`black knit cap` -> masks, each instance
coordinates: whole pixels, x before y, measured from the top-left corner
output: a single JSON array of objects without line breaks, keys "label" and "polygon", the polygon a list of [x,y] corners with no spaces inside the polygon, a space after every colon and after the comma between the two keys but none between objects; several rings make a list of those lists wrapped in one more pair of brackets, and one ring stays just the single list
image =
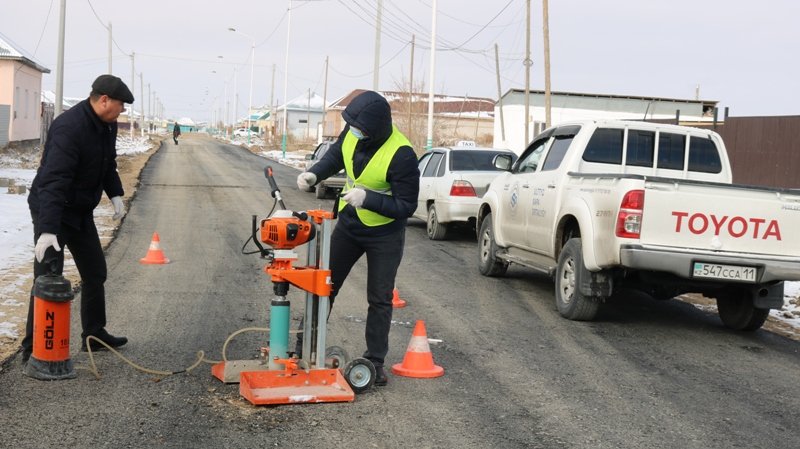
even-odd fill
[{"label": "black knit cap", "polygon": [[92,94],[105,95],[111,98],[127,103],[132,104],[134,101],[134,97],[127,85],[118,77],[109,74],[99,75],[92,85]]}]

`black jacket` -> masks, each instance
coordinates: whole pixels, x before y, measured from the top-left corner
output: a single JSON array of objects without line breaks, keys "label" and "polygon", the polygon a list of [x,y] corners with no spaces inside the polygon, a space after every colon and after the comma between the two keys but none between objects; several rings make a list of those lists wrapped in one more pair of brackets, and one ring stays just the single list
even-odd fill
[{"label": "black jacket", "polygon": [[33,214],[38,215],[39,232],[59,234],[63,224],[79,230],[87,220],[93,220],[93,211],[98,204],[104,190],[109,197],[122,196],[124,192],[117,170],[116,151],[117,123],[104,123],[95,113],[87,98],[56,118],[50,128],[40,164],[28,197],[29,207]]},{"label": "black jacket", "polygon": [[[391,186],[392,194],[386,195],[367,190],[367,195],[362,207],[395,220],[385,225],[373,227],[366,226],[358,219],[355,209],[349,205],[343,209],[339,215],[339,224],[354,236],[365,235],[387,235],[405,227],[407,220],[416,210],[419,192],[419,173],[417,156],[411,146],[402,146],[395,154],[388,168],[387,179]],[[356,127],[366,134],[367,138],[358,142],[353,157],[353,176],[358,177],[371,159],[393,132],[390,105],[379,93],[367,91],[353,99],[342,114],[347,125],[337,140],[323,158],[308,170],[314,173],[319,181],[339,172],[345,168],[341,145],[351,126]]]}]

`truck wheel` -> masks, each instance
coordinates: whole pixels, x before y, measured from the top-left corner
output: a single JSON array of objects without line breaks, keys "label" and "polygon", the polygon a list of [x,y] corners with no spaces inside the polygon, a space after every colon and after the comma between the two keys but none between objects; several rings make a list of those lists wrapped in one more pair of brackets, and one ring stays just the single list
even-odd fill
[{"label": "truck wheel", "polygon": [[582,260],[582,246],[580,238],[572,238],[564,245],[558,260],[555,283],[555,297],[557,308],[560,314],[567,319],[583,321],[593,319],[599,308],[599,302],[595,301],[590,297],[583,295],[577,285],[578,272],[585,269]]},{"label": "truck wheel", "polygon": [[316,187],[316,198],[319,199],[324,199],[326,198],[328,189],[326,188],[324,184],[318,184]]},{"label": "truck wheel", "polygon": [[427,220],[427,234],[430,240],[444,240],[446,236],[447,230],[447,225],[439,222],[436,211],[435,205],[432,204],[428,209]]},{"label": "truck wheel", "polygon": [[501,276],[505,274],[508,267],[508,263],[501,260],[496,257],[496,253],[498,248],[494,239],[493,232],[492,219],[491,215],[487,215],[482,222],[480,231],[478,235],[479,257],[479,270],[482,275],[489,276]]},{"label": "truck wheel", "polygon": [[729,328],[742,331],[753,331],[759,329],[763,324],[769,314],[769,309],[763,309],[755,307],[751,298],[743,292],[728,291],[718,296],[717,301],[718,313],[724,325]]}]

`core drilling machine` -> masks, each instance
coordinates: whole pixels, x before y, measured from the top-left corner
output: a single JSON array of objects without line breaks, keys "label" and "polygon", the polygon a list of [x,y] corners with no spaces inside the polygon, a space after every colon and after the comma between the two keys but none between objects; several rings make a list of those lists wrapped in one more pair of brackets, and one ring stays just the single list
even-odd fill
[{"label": "core drilling machine", "polygon": [[[264,170],[271,189],[271,196],[275,198],[274,213],[260,221],[253,215],[251,237],[262,258],[268,260],[264,270],[271,278],[274,294],[270,307],[269,334],[269,346],[262,349],[263,360],[224,361],[212,367],[212,374],[224,382],[239,382],[241,395],[255,405],[354,401],[354,395],[370,388],[374,383],[376,375],[374,365],[366,358],[357,358],[348,362],[346,352],[338,346],[326,347],[327,319],[330,308],[331,276],[329,268],[330,242],[334,212],[315,210],[299,212],[286,209],[270,166]],[[287,298],[290,284],[306,292],[303,334],[302,359],[288,351],[290,329],[290,302]],[[295,266],[298,256],[294,249],[307,243],[307,266]]]}]

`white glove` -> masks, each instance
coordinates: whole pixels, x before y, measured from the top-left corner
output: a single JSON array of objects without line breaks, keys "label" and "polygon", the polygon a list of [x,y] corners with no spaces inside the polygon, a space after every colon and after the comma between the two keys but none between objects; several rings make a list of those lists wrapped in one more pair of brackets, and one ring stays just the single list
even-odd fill
[{"label": "white glove", "polygon": [[121,219],[124,214],[125,210],[124,204],[122,199],[119,195],[111,198],[111,202],[114,208],[115,213],[112,218],[115,220]]},{"label": "white glove", "polygon": [[35,256],[38,262],[41,263],[47,249],[52,246],[56,251],[61,251],[57,238],[56,234],[46,233],[42,233],[36,243],[34,253],[35,251]]},{"label": "white glove", "polygon": [[355,208],[358,208],[362,206],[366,197],[366,190],[359,188],[353,188],[344,195],[342,199]]},{"label": "white glove", "polygon": [[311,172],[304,172],[299,174],[297,181],[298,188],[303,191],[309,190],[316,182],[317,178],[315,174]]}]

